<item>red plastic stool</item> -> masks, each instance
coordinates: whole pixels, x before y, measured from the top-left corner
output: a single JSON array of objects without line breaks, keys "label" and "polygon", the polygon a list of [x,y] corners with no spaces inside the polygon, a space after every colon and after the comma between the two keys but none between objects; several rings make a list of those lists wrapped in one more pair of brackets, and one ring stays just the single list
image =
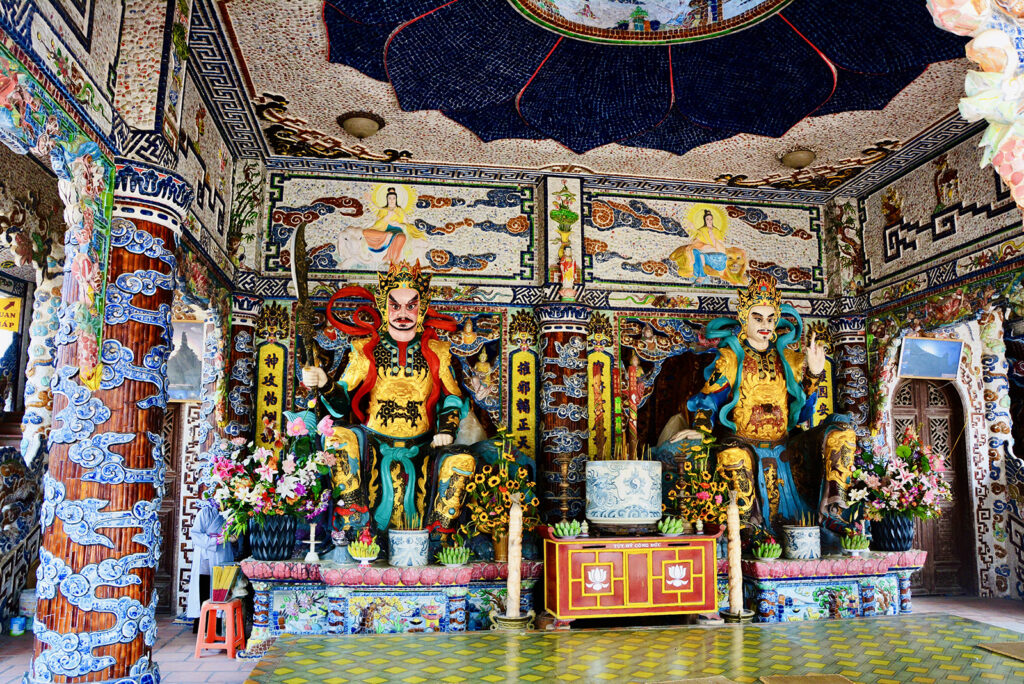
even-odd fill
[{"label": "red plastic stool", "polygon": [[[201,658],[201,651],[205,649],[216,650],[226,650],[230,658],[236,658],[236,651],[245,649],[244,617],[241,599],[234,599],[226,602],[215,602],[208,600],[202,604],[195,654],[195,658]],[[220,611],[224,611],[224,634],[218,634],[216,621],[217,615]]]}]

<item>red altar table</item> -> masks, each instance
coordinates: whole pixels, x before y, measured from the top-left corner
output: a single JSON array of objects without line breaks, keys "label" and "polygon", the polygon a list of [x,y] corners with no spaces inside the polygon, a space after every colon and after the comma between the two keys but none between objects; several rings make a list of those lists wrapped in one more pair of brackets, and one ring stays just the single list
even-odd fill
[{"label": "red altar table", "polygon": [[546,529],[544,536],[545,608],[559,621],[588,618],[717,612],[716,579],[716,545],[719,534],[645,537],[592,537],[567,540],[556,538]]}]

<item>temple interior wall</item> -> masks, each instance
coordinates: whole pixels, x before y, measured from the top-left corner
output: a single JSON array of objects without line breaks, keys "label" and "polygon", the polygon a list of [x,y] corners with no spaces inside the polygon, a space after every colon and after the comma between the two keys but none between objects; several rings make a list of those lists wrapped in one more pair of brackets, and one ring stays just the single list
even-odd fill
[{"label": "temple interior wall", "polygon": [[[26,1],[4,4],[0,18],[30,37],[24,46],[100,137],[128,156],[142,150],[185,178],[197,194],[182,232],[189,246],[181,275],[210,299],[211,284],[231,280],[233,289],[263,299],[263,310],[284,313],[273,336],[257,326],[257,339],[273,338],[289,350],[287,401],[294,397],[299,364],[294,355],[293,235],[298,223],[305,223],[312,298],[320,308],[341,283],[372,284],[400,230],[405,242],[393,250],[397,258],[417,259],[436,272],[436,308],[455,317],[460,327],[453,337],[461,375],[478,409],[494,427],[510,421],[512,319],[558,293],[560,244],[569,245],[580,267],[574,283],[582,301],[608,316],[612,339],[608,350],[618,368],[635,352],[652,387],[668,359],[709,349],[700,332],[703,323],[734,310],[735,291],[745,275],[759,271],[774,274],[784,295],[812,324],[850,313],[868,314],[868,334],[875,339],[871,394],[891,392],[898,341],[909,331],[936,331],[966,340],[967,353],[957,383],[970,415],[975,514],[982,589],[993,594],[1024,597],[1024,526],[1018,508],[1018,478],[1010,439],[991,445],[1005,418],[987,404],[1000,389],[991,369],[1007,365],[993,326],[978,320],[985,308],[1001,321],[1014,315],[1015,279],[1024,242],[1019,236],[1020,216],[992,168],[979,169],[976,135],[864,195],[835,197],[821,203],[700,198],[677,193],[623,189],[607,178],[530,172],[487,181],[411,181],[395,176],[288,170],[262,160],[233,157],[226,127],[165,31],[167,21],[188,33],[191,1],[182,0],[169,17],[161,1],[31,2],[40,12],[25,12]],[[190,550],[185,533],[199,480],[189,475],[179,492],[178,591],[183,591]],[[726,264],[696,263],[691,246],[705,220],[729,254]],[[61,214],[53,176],[31,186],[39,203],[36,221]],[[6,170],[25,160],[0,147],[5,187],[0,189],[0,216],[11,193]],[[173,455],[187,472],[198,463],[200,445],[191,441]],[[24,310],[31,310],[31,268],[11,284],[25,294]],[[9,244],[0,244],[0,266],[10,271],[12,229],[5,224]],[[386,207],[389,187],[398,193],[401,217]],[[9,553],[35,552],[31,540]],[[29,181],[35,172],[15,172],[10,177]],[[876,425],[885,426],[885,411],[875,411]],[[199,421],[199,407],[189,406],[190,420]]]}]

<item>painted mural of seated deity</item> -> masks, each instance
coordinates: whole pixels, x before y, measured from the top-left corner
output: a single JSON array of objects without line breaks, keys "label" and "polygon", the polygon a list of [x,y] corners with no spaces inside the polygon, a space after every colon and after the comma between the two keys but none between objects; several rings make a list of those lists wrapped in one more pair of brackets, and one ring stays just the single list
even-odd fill
[{"label": "painted mural of seated deity", "polygon": [[737,493],[740,510],[754,524],[779,533],[781,521],[794,521],[809,513],[817,513],[822,524],[837,533],[847,526],[843,517],[856,446],[855,435],[847,415],[830,415],[821,425],[805,431],[796,427],[813,416],[819,384],[825,376],[825,347],[812,335],[804,353],[789,348],[802,337],[802,318],[790,305],[782,303],[773,277],[754,275],[746,291],[739,291],[739,319],[718,318],[707,325],[707,338],[719,340],[716,361],[705,370],[705,387],[687,402],[696,429],[681,429],[670,441],[699,440],[712,432],[718,439],[713,455],[717,469]]},{"label": "painted mural of seated deity", "polygon": [[[302,384],[322,390],[321,402],[329,414],[346,427],[334,431],[331,440],[336,450],[348,458],[339,458],[333,469],[335,503],[332,516],[332,536],[362,528],[368,521],[375,530],[424,527],[439,534],[453,533],[477,462],[466,448],[452,445],[467,405],[454,374],[449,344],[438,338],[437,330],[455,330],[455,321],[430,309],[430,275],[414,265],[402,261],[379,275],[379,286],[374,294],[359,286],[346,287],[336,293],[327,306],[328,323],[352,338],[348,361],[337,380],[331,381],[322,367],[312,365],[302,370]],[[365,299],[348,322],[338,322],[332,308],[339,298]]]}]

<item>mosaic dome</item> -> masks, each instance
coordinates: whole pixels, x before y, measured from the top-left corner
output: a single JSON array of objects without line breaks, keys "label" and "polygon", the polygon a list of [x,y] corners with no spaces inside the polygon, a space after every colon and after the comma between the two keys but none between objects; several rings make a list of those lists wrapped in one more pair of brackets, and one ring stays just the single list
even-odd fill
[{"label": "mosaic dome", "polygon": [[[508,0],[326,0],[323,11],[332,62],[345,64],[392,86],[403,111],[437,110],[474,132],[484,142],[503,139],[553,139],[578,154],[611,143],[678,153],[742,133],[778,138],[804,118],[848,111],[880,109],[934,62],[963,57],[965,39],[936,28],[923,1],[858,0],[643,0]],[[572,15],[578,27],[586,26],[572,8],[614,9],[608,20],[641,6],[655,36],[652,17],[670,16],[673,9],[710,10],[713,4],[723,20],[716,38],[696,41],[696,33],[674,44],[597,42],[540,26],[540,5]],[[730,20],[745,16],[745,22],[726,28]]]},{"label": "mosaic dome", "polygon": [[716,37],[745,27],[762,20],[789,4],[793,0],[510,0],[512,4],[526,16],[544,27],[562,34],[595,42],[653,44],[692,41]]}]

